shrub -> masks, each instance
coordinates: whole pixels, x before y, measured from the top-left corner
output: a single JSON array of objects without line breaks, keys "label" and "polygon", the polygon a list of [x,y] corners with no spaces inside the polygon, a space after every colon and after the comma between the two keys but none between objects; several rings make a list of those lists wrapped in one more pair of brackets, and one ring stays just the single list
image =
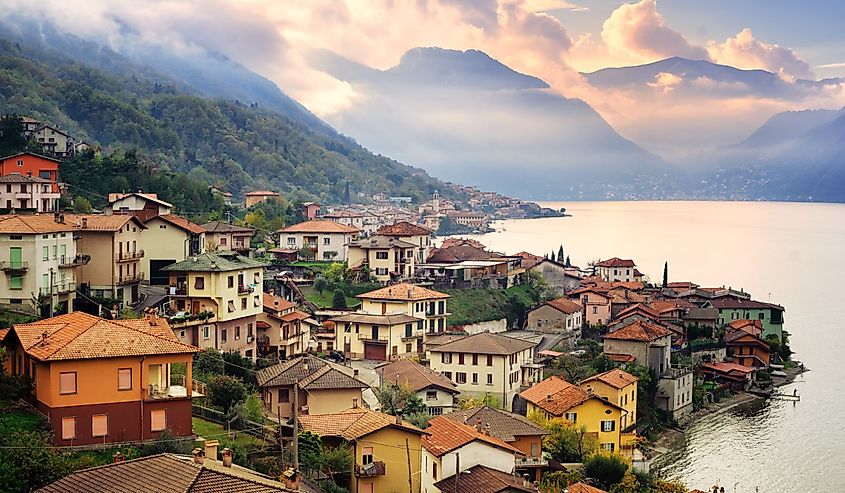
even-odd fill
[{"label": "shrub", "polygon": [[345,295],[342,289],[339,288],[334,291],[332,303],[332,307],[336,309],[347,309],[346,299]]},{"label": "shrub", "polygon": [[625,459],[616,454],[611,454],[597,453],[590,458],[585,464],[584,471],[586,477],[596,479],[606,490],[622,481],[628,469],[628,464]]},{"label": "shrub", "polygon": [[228,414],[235,405],[245,399],[247,395],[247,390],[243,383],[238,379],[234,377],[226,375],[216,375],[209,380],[207,386],[209,402],[214,406],[220,408],[224,413]]}]

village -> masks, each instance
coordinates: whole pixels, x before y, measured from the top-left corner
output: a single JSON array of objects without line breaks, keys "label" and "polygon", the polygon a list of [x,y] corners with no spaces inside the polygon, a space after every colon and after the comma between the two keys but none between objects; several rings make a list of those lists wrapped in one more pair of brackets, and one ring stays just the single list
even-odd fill
[{"label": "village", "polygon": [[[562,247],[556,252],[494,252],[475,239],[436,237],[444,219],[473,231],[484,230],[493,218],[555,213],[478,191],[475,206],[496,205],[493,214],[460,210],[438,195],[410,210],[402,197],[366,196],[366,204],[327,208],[312,202],[299,204],[304,221],[268,233],[220,219],[198,225],[153,193],[114,191],[102,211],[79,213],[60,209],[59,159],[27,152],[0,159],[0,267],[6,280],[0,286],[2,364],[0,406],[3,413],[46,433],[45,453],[82,465],[52,476],[41,491],[92,491],[107,481],[141,482],[166,470],[171,482],[215,481],[229,491],[258,491],[451,493],[636,491],[637,485],[649,485],[653,491],[689,491],[650,474],[655,441],[665,429],[680,429],[709,406],[741,396],[771,396],[800,369],[791,359],[782,305],[757,300],[745,290],[669,279],[669,258],[663,272],[642,273],[634,260],[614,257],[576,267]],[[244,208],[276,199],[278,192],[247,192]],[[15,435],[23,448],[35,448],[33,438]],[[4,421],[2,434],[15,434]]]}]

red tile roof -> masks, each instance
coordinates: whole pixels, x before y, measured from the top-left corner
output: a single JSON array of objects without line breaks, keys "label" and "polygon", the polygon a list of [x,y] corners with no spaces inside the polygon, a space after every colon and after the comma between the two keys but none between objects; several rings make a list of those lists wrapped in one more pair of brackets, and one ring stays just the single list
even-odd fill
[{"label": "red tile roof", "polygon": [[23,234],[38,234],[58,232],[68,232],[76,230],[75,223],[66,221],[63,223],[56,222],[55,217],[51,214],[31,214],[27,215],[4,215],[0,216],[0,233]]},{"label": "red tile roof", "polygon": [[356,233],[361,231],[357,228],[336,222],[324,220],[312,220],[299,223],[276,231],[279,233]]},{"label": "red tile roof", "polygon": [[494,436],[506,442],[513,442],[522,437],[540,437],[550,434],[546,429],[534,423],[525,417],[520,415],[503,410],[484,406],[485,407],[472,408],[441,415],[444,417],[472,426],[476,425],[480,422],[484,429]]},{"label": "red tile roof", "polygon": [[605,356],[612,361],[620,363],[624,363],[631,362],[635,361],[636,359],[633,355],[618,353],[604,353]]},{"label": "red tile roof", "polygon": [[598,488],[581,482],[566,486],[566,493],[607,493],[607,491]]},{"label": "red tile roof", "polygon": [[503,355],[509,355],[523,351],[527,349],[534,348],[537,344],[533,342],[497,334],[484,332],[463,337],[429,349],[430,352],[450,352],[484,354]]},{"label": "red tile roof", "polygon": [[672,332],[664,327],[641,320],[636,320],[627,325],[606,334],[601,337],[604,339],[627,340],[632,341],[640,341],[645,342],[654,341],[662,337],[671,336]]},{"label": "red tile roof", "polygon": [[596,263],[596,267],[635,267],[634,261],[629,259],[621,259],[617,257],[609,259]]},{"label": "red tile roof", "polygon": [[443,293],[409,283],[400,283],[357,295],[356,298],[363,299],[409,301],[436,299],[445,299],[451,297],[447,294]]},{"label": "red tile roof", "polygon": [[175,226],[196,235],[199,235],[205,233],[205,229],[201,226],[183,217],[173,214],[168,214],[164,215],[152,216],[147,222],[149,222],[154,219],[158,218]]},{"label": "red tile roof", "polygon": [[509,473],[496,470],[479,464],[460,472],[459,480],[456,489],[456,474],[434,483],[434,487],[443,493],[537,493],[538,489],[528,483],[522,478]]},{"label": "red tile roof", "polygon": [[702,370],[708,370],[726,374],[740,374],[744,375],[755,371],[755,368],[728,362],[718,362],[716,363],[706,363],[701,366]]},{"label": "red tile roof", "polygon": [[378,412],[361,408],[354,408],[339,413],[304,415],[299,418],[300,427],[305,431],[310,431],[321,436],[336,436],[351,441],[358,439],[385,428],[392,428],[420,435],[427,435],[426,431],[420,429],[406,422],[397,423],[395,417]]},{"label": "red tile roof", "polygon": [[577,313],[582,311],[582,306],[580,303],[571,300],[567,298],[560,298],[547,302],[546,304],[559,311],[566,314],[570,314]]},{"label": "red tile roof", "polygon": [[426,430],[429,434],[422,437],[422,446],[436,457],[440,457],[471,442],[478,441],[520,456],[524,455],[520,450],[497,438],[479,431],[475,427],[441,416],[437,416],[429,421],[429,425]]},{"label": "red tile roof", "polygon": [[592,398],[586,391],[572,384],[557,376],[551,376],[520,393],[521,397],[539,407],[554,416],[560,416],[570,409]]},{"label": "red tile roof", "polygon": [[782,311],[785,309],[781,306],[776,304],[752,300],[740,299],[729,297],[726,296],[709,300],[708,303],[715,308],[722,309],[764,309],[768,308]]},{"label": "red tile roof", "polygon": [[639,379],[635,376],[621,369],[613,369],[588,378],[579,382],[579,385],[595,380],[600,381],[617,389],[622,389],[632,384],[635,384]]},{"label": "red tile roof", "polygon": [[375,234],[387,236],[427,236],[432,234],[432,231],[426,228],[405,221],[401,221],[391,225],[387,225],[380,227]]},{"label": "red tile roof", "polygon": [[278,296],[265,292],[263,294],[263,307],[267,310],[278,312],[284,311],[290,309],[295,308],[297,305]]}]

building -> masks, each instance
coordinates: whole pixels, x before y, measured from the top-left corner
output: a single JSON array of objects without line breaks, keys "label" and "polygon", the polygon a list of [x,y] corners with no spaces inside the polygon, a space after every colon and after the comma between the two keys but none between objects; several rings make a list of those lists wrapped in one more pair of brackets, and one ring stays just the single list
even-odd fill
[{"label": "building", "polygon": [[270,200],[281,200],[281,195],[275,192],[269,191],[253,191],[245,193],[245,207],[249,208],[257,204],[269,201]]},{"label": "building", "polygon": [[161,269],[170,275],[169,284],[170,308],[175,314],[171,319],[171,324],[180,341],[204,348],[214,348],[224,352],[232,351],[253,360],[257,354],[256,333],[257,316],[263,312],[262,292],[264,263],[228,252],[202,253]]},{"label": "building", "polygon": [[620,424],[621,430],[625,431],[635,426],[637,421],[638,377],[631,374],[621,369],[613,369],[585,379],[578,383],[578,386],[589,394],[594,394],[607,401],[615,403],[627,412],[622,415]]},{"label": "building", "polygon": [[425,350],[430,368],[456,383],[461,394],[468,397],[494,397],[502,408],[512,410],[514,398],[523,387],[528,387],[542,379],[542,365],[534,364],[533,357],[536,343],[513,338],[498,334],[480,333],[460,338]]},{"label": "building", "polygon": [[527,328],[538,332],[557,333],[580,334],[582,323],[582,316],[583,308],[580,303],[564,298],[559,298],[545,303],[530,310],[527,317]]},{"label": "building", "polygon": [[359,229],[332,221],[318,220],[299,223],[277,231],[280,247],[299,250],[301,257],[314,260],[321,260],[342,262],[347,260],[347,250],[346,245],[358,237]]},{"label": "building", "polygon": [[[582,482],[578,482],[571,485],[567,486],[566,493],[608,493],[607,491]],[[689,493],[695,493],[695,490],[694,490]]]},{"label": "building", "polygon": [[708,300],[703,307],[717,308],[719,312],[719,326],[724,326],[735,320],[760,320],[763,330],[761,338],[765,339],[770,336],[777,336],[779,340],[782,340],[785,307],[776,304],[726,296]]},{"label": "building", "polygon": [[395,279],[408,279],[413,277],[414,273],[415,260],[414,245],[404,241],[384,236],[375,235],[367,238],[350,242],[347,246],[347,260],[350,269],[357,270],[367,268],[377,281],[385,283]]},{"label": "building", "polygon": [[607,282],[633,282],[638,281],[636,266],[633,260],[615,257],[610,259],[599,262],[595,264],[596,274]]},{"label": "building", "polygon": [[312,328],[317,325],[316,321],[310,319],[310,315],[296,309],[297,305],[278,296],[266,292],[262,294],[263,306],[263,311],[258,315],[256,324],[257,330],[257,347],[259,356],[283,360],[303,353],[308,350],[311,339]]},{"label": "building", "polygon": [[522,452],[523,457],[516,457],[516,471],[518,475],[527,474],[533,480],[541,480],[542,471],[548,466],[548,461],[543,457],[542,440],[549,432],[544,428],[534,423],[523,416],[506,411],[485,406],[458,411],[443,416],[470,425],[480,425],[485,432],[513,446]]},{"label": "building", "polygon": [[638,363],[647,366],[652,369],[659,375],[663,373],[670,368],[671,336],[672,332],[664,327],[659,325],[642,320],[636,320],[602,336],[603,342],[603,352],[607,355],[623,354],[632,356]]},{"label": "building", "polygon": [[755,368],[744,366],[736,363],[718,362],[713,363],[705,363],[697,370],[705,382],[711,382],[717,385],[726,387],[736,391],[741,391],[748,390],[754,381],[754,374]]},{"label": "building", "polygon": [[300,417],[299,423],[302,430],[313,432],[321,437],[324,445],[335,446],[341,443],[347,443],[352,450],[354,458],[353,470],[348,487],[349,493],[371,493],[401,491],[420,493],[421,439],[427,432],[407,423],[396,417],[360,408],[354,408],[343,412],[330,414],[313,414]]},{"label": "building", "polygon": [[681,421],[693,412],[693,396],[694,382],[693,369],[689,366],[684,367],[673,367],[658,375],[658,391],[655,399],[655,403],[658,408],[670,413],[675,421]]},{"label": "building", "polygon": [[134,193],[109,193],[108,198],[109,204],[104,208],[104,213],[108,215],[115,214],[127,214],[137,216],[143,223],[151,218],[157,216],[167,215],[172,213],[173,205],[158,198],[157,194],[149,193],[136,192]]},{"label": "building", "polygon": [[580,278],[576,275],[572,274],[562,261],[555,261],[523,251],[515,255],[522,258],[522,267],[528,272],[534,272],[539,274],[543,279],[547,285],[554,289],[557,294],[562,295],[576,289],[580,286]]},{"label": "building", "polygon": [[335,327],[333,346],[335,350],[343,352],[346,358],[357,360],[363,359],[381,361],[393,361],[400,358],[418,357],[423,348],[423,319],[401,313],[391,314],[373,314],[358,312],[353,312],[328,319]]},{"label": "building", "polygon": [[364,229],[364,215],[359,213],[347,210],[336,210],[336,211],[322,215],[321,219],[335,222],[356,228],[361,231]]},{"label": "building", "polygon": [[47,124],[43,124],[36,129],[32,137],[43,148],[44,152],[60,157],[67,157],[72,155],[75,149],[73,137],[57,128]]},{"label": "building", "polygon": [[[539,493],[539,488],[521,477],[479,464],[470,468],[461,470],[460,475],[455,474],[437,482],[433,485],[436,490],[442,493],[459,493],[463,492],[474,493]],[[572,493],[576,490],[567,489],[566,493]]]},{"label": "building", "polygon": [[761,367],[765,368],[769,366],[771,357],[771,347],[762,337],[762,324],[760,320],[735,320],[728,325],[724,338],[727,354],[738,364],[749,367]]},{"label": "building", "polygon": [[486,214],[464,210],[460,211],[452,210],[445,213],[447,217],[451,219],[454,223],[475,230],[483,229],[486,225]]},{"label": "building", "polygon": [[482,425],[468,425],[461,421],[453,420],[443,416],[431,418],[426,429],[427,434],[422,437],[422,492],[427,493],[442,493],[434,484],[445,478],[477,465],[481,465],[505,473],[511,473],[515,467],[515,458],[524,456],[520,450],[489,434]]},{"label": "building", "polygon": [[[259,370],[256,375],[266,409],[271,415],[283,420],[292,419],[294,411],[293,404],[297,403],[299,415],[337,413],[363,405],[362,391],[370,386],[357,378],[357,370],[312,356],[306,355]],[[294,388],[298,385],[298,397],[294,400]]]},{"label": "building", "polygon": [[306,202],[302,204],[302,210],[303,214],[307,220],[314,220],[318,217],[321,207],[319,203],[313,202]]},{"label": "building", "polygon": [[233,194],[225,190],[219,186],[210,186],[209,189],[212,194],[213,195],[221,198],[226,206],[234,206],[234,198]]},{"label": "building", "polygon": [[79,287],[87,296],[107,300],[115,300],[115,306],[128,307],[139,300],[139,285],[145,278],[144,267],[141,261],[145,254],[142,241],[142,232],[147,228],[138,217],[126,214],[106,215],[96,215],[92,214],[78,215],[66,214],[64,221],[74,225],[78,238],[77,251],[90,257],[90,262],[79,267],[77,278]]},{"label": "building", "polygon": [[[62,446],[143,441],[157,438],[165,430],[178,437],[192,435],[191,400],[202,387],[192,381],[192,357],[198,348],[177,341],[166,321],[160,318],[109,321],[81,312],[75,312],[28,324],[15,325],[2,341],[9,354],[9,369],[12,374],[23,374],[34,378],[34,395],[37,409],[49,418],[54,445]],[[186,368],[181,376],[174,371],[177,365]]]},{"label": "building", "polygon": [[432,231],[424,227],[403,221],[390,225],[386,225],[379,228],[376,233],[377,235],[389,237],[409,243],[414,245],[415,253],[414,255],[416,263],[422,263],[426,262],[432,247],[431,237]]},{"label": "building", "polygon": [[612,311],[612,297],[608,294],[592,288],[584,288],[573,293],[578,297],[584,309],[583,320],[588,324],[594,326],[601,326],[607,324],[612,318],[611,309]]},{"label": "building", "polygon": [[58,180],[59,182],[58,172],[59,164],[62,162],[58,159],[29,152],[23,152],[0,158],[0,176],[6,176],[14,174],[29,177],[36,177],[42,179],[49,180],[53,185],[51,190],[55,193],[59,192]]},{"label": "building", "polygon": [[220,221],[212,221],[201,226],[205,233],[205,241],[207,245],[213,245],[220,250],[232,250],[244,256],[250,257],[252,253],[251,242],[255,233],[254,229],[247,227],[234,225]]},{"label": "building", "polygon": [[380,378],[380,382],[409,387],[420,400],[425,404],[430,415],[436,416],[452,412],[456,406],[456,399],[459,392],[456,384],[439,373],[408,359],[401,359],[396,361],[378,366],[376,370]]},{"label": "building", "polygon": [[362,302],[360,312],[370,314],[384,315],[403,314],[423,320],[422,328],[426,334],[443,333],[447,325],[448,308],[446,303],[451,296],[447,294],[409,283],[399,283],[355,296]]},{"label": "building", "polygon": [[167,266],[204,252],[206,241],[204,228],[180,216],[173,214],[155,215],[144,222],[146,227],[142,235],[144,246],[144,255],[141,261],[143,270],[151,285],[167,285],[169,281],[169,274],[161,269]]},{"label": "building", "polygon": [[51,213],[57,211],[60,195],[59,191],[54,189],[55,183],[51,180],[33,176],[26,176],[16,173],[0,176],[0,206],[6,213],[19,212]]},{"label": "building", "polygon": [[627,411],[615,403],[602,398],[568,382],[557,376],[552,376],[519,394],[527,403],[527,414],[538,413],[547,418],[563,418],[577,426],[586,428],[587,432],[596,436],[600,447],[605,451],[624,453],[630,448],[632,453],[631,441],[637,435],[622,434],[622,416],[627,414]]},{"label": "building", "polygon": [[[89,258],[78,253],[74,225],[66,222],[59,216],[43,215],[22,215],[0,216],[0,268],[5,279],[0,284],[0,304],[16,311],[36,312],[41,309],[40,315],[50,316],[50,309],[57,307],[59,313],[73,311],[73,303],[76,296],[78,267],[87,262]],[[44,301],[38,310],[32,303],[33,297]]]}]

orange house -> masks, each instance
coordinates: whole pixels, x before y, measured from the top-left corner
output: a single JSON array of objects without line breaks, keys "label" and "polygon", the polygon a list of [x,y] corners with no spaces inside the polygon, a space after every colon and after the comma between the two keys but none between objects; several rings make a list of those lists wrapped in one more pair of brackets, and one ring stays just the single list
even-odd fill
[{"label": "orange house", "polygon": [[762,330],[762,325],[759,320],[735,320],[727,328],[724,339],[727,351],[739,365],[751,367],[768,367],[771,356],[771,349],[769,344],[761,338]]},{"label": "orange house", "polygon": [[30,176],[50,180],[53,184],[53,192],[58,192],[58,171],[61,161],[57,159],[28,152],[24,152],[0,158],[0,176],[5,176],[16,173],[25,176]]},{"label": "orange house", "polygon": [[[197,384],[192,384],[192,356],[199,348],[178,342],[167,322],[158,318],[134,320],[105,320],[80,311],[28,324],[14,325],[1,341],[9,353],[8,372],[31,376],[34,381],[34,399],[38,410],[48,417],[52,430],[54,444],[58,446],[83,445],[155,439],[166,429],[175,436],[192,436],[191,399],[199,396]],[[175,372],[177,364],[185,370],[183,375]]]}]

